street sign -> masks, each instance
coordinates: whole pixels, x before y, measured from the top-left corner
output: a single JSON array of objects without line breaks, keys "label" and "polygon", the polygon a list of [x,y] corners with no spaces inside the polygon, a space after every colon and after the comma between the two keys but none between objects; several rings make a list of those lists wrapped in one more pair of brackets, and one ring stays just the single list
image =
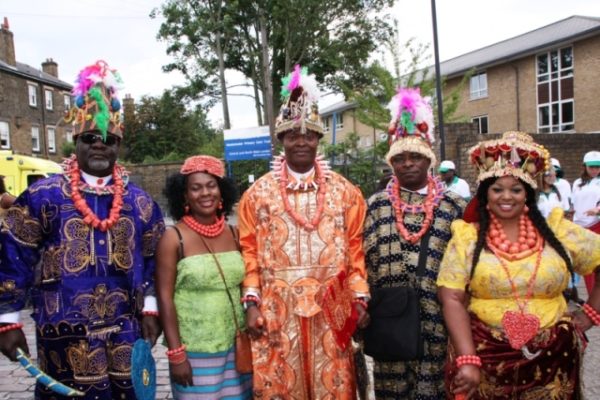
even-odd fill
[{"label": "street sign", "polygon": [[259,127],[224,130],[224,138],[225,160],[230,161],[262,159],[271,159],[271,140],[268,126]]}]

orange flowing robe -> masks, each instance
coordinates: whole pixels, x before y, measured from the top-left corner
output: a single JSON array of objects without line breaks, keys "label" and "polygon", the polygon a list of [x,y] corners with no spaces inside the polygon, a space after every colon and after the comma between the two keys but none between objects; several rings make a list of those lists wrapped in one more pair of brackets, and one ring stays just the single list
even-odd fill
[{"label": "orange flowing robe", "polygon": [[[323,294],[328,284],[334,281],[339,273],[344,271],[347,277],[348,297],[339,299],[341,307],[335,311],[350,310],[350,298],[368,296],[362,241],[362,231],[366,208],[365,202],[359,189],[337,173],[329,172],[327,177],[324,212],[316,230],[308,231],[300,226],[285,210],[277,176],[271,171],[258,180],[242,197],[238,211],[240,238],[246,269],[243,293],[253,292],[259,295],[262,301],[260,307],[268,334],[252,343],[254,371],[254,397],[260,399],[354,399],[356,392],[351,344],[344,350],[337,344],[331,327],[323,312]],[[287,190],[286,194],[293,209],[310,221],[317,212],[317,189]]]}]

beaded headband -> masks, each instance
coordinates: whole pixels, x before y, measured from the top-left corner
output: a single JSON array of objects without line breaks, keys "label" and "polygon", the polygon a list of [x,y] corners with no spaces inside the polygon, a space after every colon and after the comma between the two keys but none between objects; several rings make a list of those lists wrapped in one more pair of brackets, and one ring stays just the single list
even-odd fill
[{"label": "beaded headband", "polygon": [[504,133],[501,138],[481,142],[469,149],[470,160],[479,170],[478,181],[480,182],[491,177],[499,177],[511,175],[522,180],[535,189],[538,187],[537,180],[542,173],[550,168],[550,154],[545,147],[534,142],[531,136],[523,132],[511,131]]},{"label": "beaded headband", "polygon": [[79,72],[72,94],[75,98],[75,106],[66,112],[64,121],[74,125],[74,137],[84,132],[96,130],[100,131],[105,139],[108,132],[122,138],[123,134],[120,111],[121,107],[117,91],[122,88],[122,80],[118,72],[114,69],[110,69],[106,62],[99,60],[94,64],[86,67]]},{"label": "beaded headband", "polygon": [[280,140],[285,132],[299,128],[301,133],[305,134],[308,129],[317,133],[322,137],[324,132],[323,125],[318,110],[318,102],[320,95],[317,82],[314,75],[309,75],[307,69],[296,65],[294,71],[282,79],[282,88],[281,93],[283,101],[279,114],[275,122],[275,133]]},{"label": "beaded headband", "polygon": [[437,161],[434,153],[432,149],[432,145],[435,141],[434,134],[434,119],[429,97],[422,97],[420,93],[420,88],[399,88],[397,93],[391,100],[388,107],[392,115],[388,130],[388,137],[390,145],[390,149],[385,157],[388,164],[391,166],[391,159],[395,156],[404,152],[413,152],[421,154],[431,160],[431,166],[435,165]]},{"label": "beaded headband", "polygon": [[204,172],[210,174],[219,178],[223,178],[225,175],[225,170],[222,161],[214,157],[205,155],[200,155],[196,156],[193,156],[186,159],[180,170],[180,174],[187,175],[199,172]]}]

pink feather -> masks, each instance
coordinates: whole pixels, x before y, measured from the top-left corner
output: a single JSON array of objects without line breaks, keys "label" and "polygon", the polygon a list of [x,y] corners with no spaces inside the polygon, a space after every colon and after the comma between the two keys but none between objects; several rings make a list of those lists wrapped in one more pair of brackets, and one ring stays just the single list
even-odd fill
[{"label": "pink feather", "polygon": [[289,83],[288,84],[287,89],[291,92],[295,89],[300,85],[301,75],[301,69],[299,64],[295,64],[295,68]]},{"label": "pink feather", "polygon": [[88,66],[81,70],[76,80],[76,83],[72,91],[72,92],[75,97],[84,95],[98,82],[103,80],[106,75],[107,71],[107,64],[103,61],[97,61],[95,64]]},{"label": "pink feather", "polygon": [[411,115],[413,121],[416,114],[416,109],[418,104],[421,100],[420,92],[420,88],[400,88],[398,94],[400,100],[399,111],[399,115],[401,115],[403,110],[408,111]]}]

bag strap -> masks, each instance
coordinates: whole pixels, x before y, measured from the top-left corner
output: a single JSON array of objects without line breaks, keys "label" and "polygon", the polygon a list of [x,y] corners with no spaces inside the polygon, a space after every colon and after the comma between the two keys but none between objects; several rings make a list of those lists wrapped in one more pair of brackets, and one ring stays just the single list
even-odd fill
[{"label": "bag strap", "polygon": [[426,232],[421,238],[420,245],[420,249],[417,267],[416,274],[417,277],[422,277],[425,273],[427,257],[429,240],[431,236],[431,231],[432,227],[430,226]]},{"label": "bag strap", "polygon": [[182,259],[184,254],[183,239],[182,235],[178,227],[174,225],[172,227],[175,231],[178,237],[179,241],[179,247],[178,251],[179,259],[180,261]]},{"label": "bag strap", "polygon": [[198,235],[206,248],[212,256],[217,266],[220,275],[223,281],[228,297],[232,307],[232,311],[234,318],[234,322],[236,327],[236,331],[240,331],[239,325],[237,319],[237,314],[235,311],[235,304],[232,297],[229,289],[227,285],[223,271],[221,265],[216,256],[202,235]]},{"label": "bag strap", "polygon": [[239,237],[239,230],[236,225],[235,227],[229,224],[229,227],[235,242],[237,250],[241,252],[241,247]]}]

